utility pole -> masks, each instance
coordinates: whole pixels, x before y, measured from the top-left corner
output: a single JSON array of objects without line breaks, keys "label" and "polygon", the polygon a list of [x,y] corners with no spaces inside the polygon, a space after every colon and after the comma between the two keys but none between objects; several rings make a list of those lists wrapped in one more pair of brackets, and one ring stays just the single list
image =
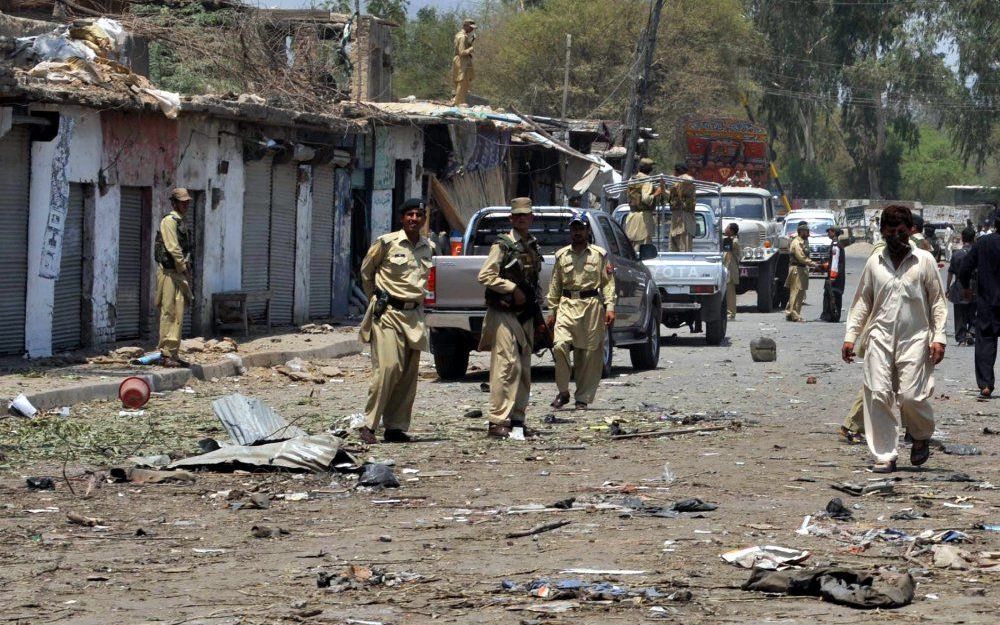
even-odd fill
[{"label": "utility pole", "polygon": [[[570,62],[571,56],[572,34],[566,33],[566,46],[563,93],[561,113],[562,120],[565,122],[567,116],[569,83],[570,77]],[[563,203],[568,205],[569,197],[569,192],[567,188],[567,158],[565,154],[560,154],[560,163],[563,193]],[[567,123],[563,138],[563,140],[568,146],[570,143],[570,131]]]},{"label": "utility pole", "polygon": [[639,137],[640,127],[648,86],[649,74],[656,45],[658,26],[664,0],[654,0],[653,8],[640,51],[643,56],[641,69],[633,85],[630,105],[626,120],[626,154],[622,170],[622,175],[626,180],[631,176]]}]

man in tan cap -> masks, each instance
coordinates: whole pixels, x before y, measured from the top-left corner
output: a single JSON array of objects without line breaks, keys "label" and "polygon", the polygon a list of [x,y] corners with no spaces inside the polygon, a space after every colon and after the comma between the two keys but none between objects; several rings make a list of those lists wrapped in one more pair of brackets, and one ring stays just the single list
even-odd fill
[{"label": "man in tan cap", "polygon": [[654,160],[647,158],[642,158],[639,162],[639,170],[632,180],[635,184],[630,184],[627,195],[630,211],[625,226],[626,234],[637,250],[640,245],[651,243],[656,229],[656,200],[664,191],[662,184],[654,189],[653,183],[641,181],[648,178],[654,167]]},{"label": "man in tan cap", "polygon": [[671,187],[668,196],[668,200],[671,207],[670,246],[670,252],[688,252],[692,251],[694,237],[696,233],[695,210],[696,210],[695,189],[693,182],[693,177],[689,175],[687,166],[681,162],[674,166],[674,175],[682,179]]},{"label": "man in tan cap", "polygon": [[365,443],[372,444],[377,441],[375,434],[380,422],[384,422],[385,430],[383,440],[389,443],[404,443],[412,440],[408,434],[418,378],[420,352],[428,350],[428,341],[422,306],[434,251],[430,243],[420,232],[426,220],[426,206],[420,198],[411,198],[400,207],[402,229],[377,238],[366,254],[361,267],[362,286],[370,302],[360,328],[362,342],[371,343],[372,375],[365,412],[365,425],[359,429],[359,436]]},{"label": "man in tan cap", "polygon": [[180,366],[184,363],[178,359],[185,307],[191,300],[191,263],[193,252],[193,243],[184,219],[191,201],[191,196],[185,188],[175,188],[170,195],[172,211],[161,220],[155,239],[154,254],[158,267],[155,300],[156,305],[160,310],[159,335],[158,349],[161,353],[161,363],[165,366]]},{"label": "man in tan cap", "polygon": [[461,29],[454,37],[454,54],[452,68],[452,81],[454,85],[454,94],[453,105],[466,105],[470,83],[474,79],[473,56],[473,45],[475,37],[476,22],[470,19],[464,19]]},{"label": "man in tan cap", "polygon": [[509,233],[500,235],[492,247],[478,277],[479,281],[486,289],[485,297],[488,309],[484,321],[479,350],[491,350],[490,377],[490,403],[488,436],[498,438],[519,437],[524,432],[525,412],[529,398],[531,379],[530,369],[535,330],[546,331],[543,319],[540,327],[536,327],[536,317],[540,315],[540,300],[539,275],[543,259],[536,240],[528,231],[533,221],[531,198],[522,197],[512,200],[510,217],[513,228]]}]

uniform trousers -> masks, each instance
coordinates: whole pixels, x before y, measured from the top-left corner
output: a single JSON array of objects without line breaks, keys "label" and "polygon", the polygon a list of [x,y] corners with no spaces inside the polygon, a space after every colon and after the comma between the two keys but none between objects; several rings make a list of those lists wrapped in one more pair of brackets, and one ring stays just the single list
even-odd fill
[{"label": "uniform trousers", "polygon": [[191,291],[187,278],[184,274],[158,267],[155,297],[155,304],[160,310],[159,333],[158,349],[162,356],[177,359],[181,340],[185,306],[190,301]]},{"label": "uniform trousers", "polygon": [[533,336],[533,320],[529,319],[524,323],[518,322],[515,314],[497,311],[489,311],[497,317],[497,323],[491,351],[490,372],[490,409],[488,420],[495,424],[524,423],[526,410],[530,396],[531,376],[531,347],[512,330],[512,326],[521,326],[521,337]]},{"label": "uniform trousers", "polygon": [[573,360],[572,373],[576,383],[575,402],[587,404],[593,403],[603,370],[603,349],[596,349],[590,350],[574,348],[572,342],[566,341],[556,344],[553,350],[553,356],[555,364],[555,381],[559,393],[568,393],[571,371],[570,360],[571,354]]},{"label": "uniform trousers", "polygon": [[365,426],[374,431],[382,420],[386,430],[400,430],[405,432],[409,429],[417,385],[421,350],[414,349],[403,335],[395,328],[384,325],[378,321],[373,321],[371,329],[371,342],[372,376],[365,411]]}]

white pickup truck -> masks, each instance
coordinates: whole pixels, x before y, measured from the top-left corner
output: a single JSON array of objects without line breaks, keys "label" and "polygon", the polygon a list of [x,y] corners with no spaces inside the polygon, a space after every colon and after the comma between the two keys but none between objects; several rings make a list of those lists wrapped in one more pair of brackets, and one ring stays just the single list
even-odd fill
[{"label": "white pickup truck", "polygon": [[[436,369],[441,379],[450,380],[461,379],[466,373],[470,353],[477,348],[486,311],[483,286],[478,282],[478,274],[491,247],[499,235],[510,231],[510,207],[489,207],[480,210],[471,218],[463,239],[461,256],[434,256],[425,304],[426,319],[430,332],[430,342]],[[592,226],[593,242],[608,251],[614,270],[617,291],[616,320],[606,339],[604,351],[604,374],[609,376],[615,347],[629,348],[633,368],[641,370],[657,367],[660,350],[660,293],[649,270],[637,256],[620,226],[602,211],[586,210]],[[551,277],[554,252],[569,243],[569,221],[574,209],[555,207],[534,207],[534,220],[530,230],[538,241],[544,260],[540,280],[544,298]]]}]

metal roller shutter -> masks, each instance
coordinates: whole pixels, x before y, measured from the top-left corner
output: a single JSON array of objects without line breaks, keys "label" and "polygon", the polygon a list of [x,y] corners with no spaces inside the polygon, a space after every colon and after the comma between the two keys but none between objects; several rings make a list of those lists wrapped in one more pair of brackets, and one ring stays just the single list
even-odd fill
[{"label": "metal roller shutter", "polygon": [[83,251],[84,206],[83,187],[78,184],[70,184],[70,191],[63,233],[59,276],[56,280],[53,312],[52,345],[53,352],[71,350],[80,347],[82,343]]},{"label": "metal roller shutter", "polygon": [[[263,291],[268,289],[268,272],[270,228],[271,174],[271,157],[245,163],[245,187],[243,221],[242,260],[242,289],[248,291]],[[248,314],[255,319],[262,318],[265,310],[264,304],[256,304],[248,307]]]},{"label": "metal roller shutter", "polygon": [[326,318],[331,316],[332,284],[333,214],[334,192],[334,170],[331,165],[314,167],[313,186],[312,234],[310,266],[310,318]]},{"label": "metal roller shutter", "polygon": [[121,187],[118,254],[118,276],[116,310],[116,340],[135,339],[140,337],[142,246],[143,189],[135,187]]},{"label": "metal roller shutter", "polygon": [[271,307],[272,321],[275,325],[291,325],[293,318],[296,241],[296,213],[297,165],[293,163],[284,163],[273,166],[272,183],[271,220],[269,266],[269,287],[272,293]]},{"label": "metal roller shutter", "polygon": [[23,354],[24,342],[27,274],[27,234],[29,210],[29,143],[27,130],[22,127],[15,127],[0,139],[0,355]]}]

